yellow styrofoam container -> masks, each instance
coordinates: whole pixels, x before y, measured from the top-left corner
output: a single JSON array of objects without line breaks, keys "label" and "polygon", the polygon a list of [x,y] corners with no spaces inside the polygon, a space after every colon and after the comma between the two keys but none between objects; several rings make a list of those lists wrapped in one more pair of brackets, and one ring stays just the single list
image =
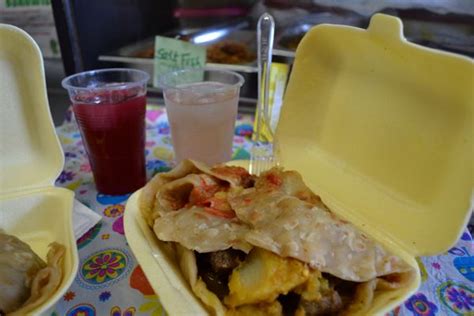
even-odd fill
[{"label": "yellow styrofoam container", "polygon": [[176,262],[173,254],[167,253],[164,243],[158,240],[155,234],[145,221],[141,215],[139,207],[139,197],[142,190],[138,190],[129,197],[124,214],[124,228],[127,241],[149,282],[165,308],[169,315],[208,315],[207,311],[192,291],[188,283],[184,278]]},{"label": "yellow styrofoam container", "polygon": [[[403,38],[401,20],[386,15],[378,14],[372,17],[368,30],[346,26],[320,25],[310,30],[298,47],[276,135],[281,163],[286,169],[299,171],[308,185],[336,213],[353,223],[403,259],[419,272],[415,257],[443,252],[455,243],[468,219],[473,185],[474,65],[472,59],[422,47],[408,42]],[[125,234],[129,244],[148,279],[169,313],[207,314],[201,304],[197,301],[170,257],[140,215],[138,203],[139,190],[129,198],[124,216]],[[404,302],[420,285],[420,273],[406,288],[390,292],[377,291],[369,315],[382,315]]]},{"label": "yellow styrofoam container", "polygon": [[27,33],[12,25],[0,24],[0,228],[28,243],[41,258],[46,259],[49,244],[54,241],[63,244],[66,248],[64,263],[64,275],[59,288],[53,296],[35,310],[32,314],[40,314],[52,306],[63,295],[74,279],[78,264],[78,258],[72,223],[72,209],[74,194],[68,190],[54,187],[55,180],[63,168],[64,156],[54,129],[47,98],[42,57],[38,46]]},{"label": "yellow styrofoam container", "polygon": [[311,188],[321,196],[331,209],[342,215],[380,240],[385,240],[413,256],[432,255],[448,250],[458,239],[468,220],[474,180],[474,132],[474,62],[469,58],[422,47],[408,42],[403,38],[401,21],[397,18],[376,13],[367,30],[343,26],[325,25],[314,27],[303,39],[298,48],[276,135],[281,149],[281,161],[286,168],[300,171]]}]

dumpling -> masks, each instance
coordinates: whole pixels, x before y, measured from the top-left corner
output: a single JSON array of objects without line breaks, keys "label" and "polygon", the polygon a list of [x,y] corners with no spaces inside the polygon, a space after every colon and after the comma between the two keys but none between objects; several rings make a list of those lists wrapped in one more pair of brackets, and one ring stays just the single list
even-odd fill
[{"label": "dumpling", "polygon": [[45,262],[35,254],[29,246],[14,236],[0,233],[0,311],[7,313],[16,310],[29,298],[31,286],[33,278],[40,270],[46,266]]},{"label": "dumpling", "polygon": [[8,315],[23,314],[32,310],[40,305],[56,291],[62,279],[62,260],[64,256],[65,250],[64,246],[56,243],[51,243],[47,258],[47,262],[44,262],[38,255],[34,253],[30,246],[14,236],[0,232],[0,315],[6,314]]}]

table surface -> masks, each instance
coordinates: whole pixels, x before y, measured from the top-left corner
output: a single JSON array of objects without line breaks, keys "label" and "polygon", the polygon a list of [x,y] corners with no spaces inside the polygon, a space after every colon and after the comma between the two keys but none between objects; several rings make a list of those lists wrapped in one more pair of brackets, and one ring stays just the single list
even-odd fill
[{"label": "table surface", "polygon": [[[98,194],[94,184],[89,162],[83,146],[79,130],[69,110],[64,123],[56,128],[65,154],[65,165],[63,171],[56,181],[56,185],[68,188],[74,191],[77,199],[102,216],[102,220],[93,228],[77,241],[80,262],[77,276],[70,288],[56,306],[52,315],[109,315],[113,316],[152,315],[167,315],[160,302],[159,296],[154,293],[128,245],[124,235],[123,216],[128,195],[114,196]],[[466,229],[461,238],[454,247],[442,255],[417,259],[422,271],[422,284],[419,291],[389,315],[474,315],[474,242],[470,233]],[[169,128],[166,113],[162,107],[148,106],[146,117],[147,138],[146,145],[146,161],[147,174],[149,178],[155,173],[169,170],[173,155]],[[249,136],[252,132],[252,115],[240,115],[237,120],[234,141],[234,159],[248,159],[250,146]]]}]

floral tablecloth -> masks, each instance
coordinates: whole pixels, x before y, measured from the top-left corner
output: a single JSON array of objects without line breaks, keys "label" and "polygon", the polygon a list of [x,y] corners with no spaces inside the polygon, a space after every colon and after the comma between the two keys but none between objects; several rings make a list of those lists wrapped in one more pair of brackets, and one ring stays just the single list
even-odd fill
[{"label": "floral tablecloth", "polygon": [[[69,111],[63,124],[56,129],[63,147],[66,160],[64,169],[55,184],[74,190],[77,199],[102,216],[102,220],[93,228],[77,241],[80,261],[78,273],[72,285],[56,306],[52,315],[82,316],[97,315],[126,316],[141,315],[166,315],[165,311],[160,303],[159,299],[150,286],[128,245],[124,235],[123,216],[128,195],[112,196],[100,194],[96,191],[90,167],[77,126]],[[456,245],[446,253],[439,256],[420,258],[418,261],[421,267],[423,283],[419,291],[402,305],[388,315],[474,315],[474,242],[470,233],[466,230]],[[173,155],[169,127],[166,114],[162,107],[148,106],[146,118],[147,127],[146,160],[147,173],[149,177],[158,172],[169,170]],[[234,159],[249,159],[250,137],[252,130],[252,117],[248,115],[240,115],[236,124],[234,143]]]}]

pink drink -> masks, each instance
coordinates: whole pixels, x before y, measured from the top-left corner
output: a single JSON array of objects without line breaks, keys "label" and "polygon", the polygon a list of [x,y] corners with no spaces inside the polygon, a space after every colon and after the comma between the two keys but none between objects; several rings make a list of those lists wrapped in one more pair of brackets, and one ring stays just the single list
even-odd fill
[{"label": "pink drink", "polygon": [[187,158],[204,162],[210,165],[231,160],[234,128],[237,112],[240,86],[235,87],[219,82],[207,81],[176,86],[178,90],[165,91],[164,96],[171,128],[172,140],[177,162]]}]

